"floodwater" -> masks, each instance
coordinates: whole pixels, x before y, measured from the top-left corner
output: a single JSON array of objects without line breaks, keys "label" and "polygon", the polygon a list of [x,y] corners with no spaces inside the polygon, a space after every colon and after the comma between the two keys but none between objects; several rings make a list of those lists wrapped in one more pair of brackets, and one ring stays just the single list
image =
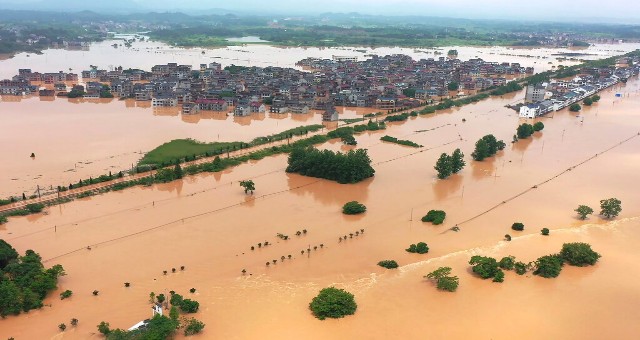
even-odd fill
[{"label": "floodwater", "polygon": [[[203,174],[172,183],[111,193],[48,208],[45,214],[13,219],[0,229],[0,236],[19,250],[34,249],[50,264],[62,263],[68,274],[45,302],[52,306],[0,321],[0,337],[22,339],[95,338],[99,321],[109,321],[112,327],[127,328],[150,315],[149,292],[164,293],[173,290],[191,298],[190,287],[202,307],[194,316],[208,324],[200,338],[241,339],[387,339],[392,338],[479,339],[631,339],[639,335],[640,272],[638,243],[640,239],[640,192],[632,185],[640,180],[640,113],[640,81],[635,77],[628,84],[603,92],[601,101],[577,115],[564,110],[542,119],[546,128],[529,139],[509,144],[520,120],[505,105],[523,97],[521,92],[428,116],[415,117],[404,123],[389,123],[387,130],[357,135],[358,147],[368,148],[377,175],[353,186],[285,173],[286,155],[271,157],[216,174]],[[588,242],[603,256],[596,266],[584,268],[565,267],[558,278],[550,279],[507,273],[504,284],[474,278],[466,262],[475,254],[499,257],[511,254],[526,262],[559,250],[564,242]],[[359,307],[355,315],[338,320],[317,321],[308,311],[308,304],[321,288],[333,285],[353,292]],[[600,199],[617,197],[624,203],[621,216],[610,222],[594,216],[585,221],[577,220],[573,209],[582,203],[597,208]],[[446,180],[436,180],[433,165],[441,152],[450,152],[461,147],[468,164],[464,170]],[[469,156],[476,140],[489,132],[508,143],[507,148],[492,159],[474,163]],[[439,266],[450,266],[461,281],[457,293],[440,292],[422,277]],[[445,209],[448,219],[439,227],[421,222],[419,218],[430,209]],[[369,207],[363,216],[343,216],[341,205],[355,199]],[[421,150],[382,142],[379,138],[385,134],[425,145]],[[423,256],[404,252],[408,244],[427,241],[431,251]],[[256,195],[244,195],[237,181],[250,178],[256,183]],[[394,271],[379,268],[377,261],[394,258],[402,266]],[[56,325],[78,317],[79,325],[60,334]],[[525,223],[525,232],[514,232],[509,228],[514,221]],[[366,232],[340,243],[337,238],[362,229]],[[75,293],[70,299],[58,300],[58,293],[69,288]],[[273,245],[250,251],[250,247],[265,241]],[[321,147],[343,149],[338,142],[329,142]],[[549,227],[551,236],[540,236],[539,229]],[[277,232],[291,236],[287,242],[277,239]],[[296,230],[308,229],[307,235],[296,237]],[[512,242],[501,241],[507,232],[513,236]],[[460,232],[448,231],[457,224]],[[275,258],[277,265],[264,265]]]}]

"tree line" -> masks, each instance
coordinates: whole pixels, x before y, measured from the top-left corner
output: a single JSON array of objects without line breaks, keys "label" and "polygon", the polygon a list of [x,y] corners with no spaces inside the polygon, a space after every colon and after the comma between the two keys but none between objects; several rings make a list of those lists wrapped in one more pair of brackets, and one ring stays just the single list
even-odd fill
[{"label": "tree line", "polygon": [[371,162],[366,149],[351,150],[346,153],[336,152],[329,150],[319,150],[312,147],[306,148],[296,148],[290,154],[288,160],[288,166],[285,172],[296,173],[306,176],[321,178],[332,180],[342,184],[347,183],[356,183],[373,176],[375,171],[371,166]]}]

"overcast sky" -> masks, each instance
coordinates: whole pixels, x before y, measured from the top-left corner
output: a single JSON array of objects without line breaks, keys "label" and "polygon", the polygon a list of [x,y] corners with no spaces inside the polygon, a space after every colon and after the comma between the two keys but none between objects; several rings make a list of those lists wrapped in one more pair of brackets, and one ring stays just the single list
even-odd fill
[{"label": "overcast sky", "polygon": [[[102,9],[106,4],[114,4],[115,6],[136,7],[140,10],[166,11],[185,10],[191,12],[195,9],[206,9],[217,8],[241,11],[263,11],[271,13],[292,13],[355,12],[371,14],[440,16],[466,18],[485,18],[489,19],[500,18],[516,20],[524,19],[551,20],[566,20],[597,18],[610,18],[632,19],[627,21],[640,22],[640,0],[634,0],[516,0],[455,0],[451,1],[435,0],[239,0],[232,1],[226,0],[97,0],[91,1],[69,0],[47,0],[47,5],[54,4],[57,8],[80,9],[88,9],[78,7],[99,5]],[[44,0],[0,0],[0,6],[17,4],[30,5],[35,5]],[[133,3],[139,6],[125,6]]]}]

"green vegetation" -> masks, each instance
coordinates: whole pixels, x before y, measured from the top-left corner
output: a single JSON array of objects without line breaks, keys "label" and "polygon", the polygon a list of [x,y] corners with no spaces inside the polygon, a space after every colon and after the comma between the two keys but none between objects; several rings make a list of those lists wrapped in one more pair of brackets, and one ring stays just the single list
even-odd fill
[{"label": "green vegetation", "polygon": [[451,276],[451,267],[439,267],[439,268],[428,274],[424,277],[436,282],[437,287],[439,290],[443,290],[453,292],[457,289],[459,284],[459,280],[457,276]]},{"label": "green vegetation", "polygon": [[247,194],[249,192],[253,193],[255,189],[255,185],[253,181],[251,180],[241,180],[239,184],[244,190],[245,194]]},{"label": "green vegetation", "polygon": [[535,269],[533,274],[547,278],[553,278],[557,277],[560,273],[562,269],[563,262],[562,258],[558,255],[547,255],[541,257],[536,260],[535,265]]},{"label": "green vegetation", "polygon": [[418,148],[423,146],[416,143],[408,140],[400,140],[394,137],[393,137],[386,135],[382,137],[381,136],[380,140],[384,141],[398,144]]},{"label": "green vegetation", "polygon": [[447,86],[448,90],[451,91],[457,91],[459,88],[459,84],[456,82],[450,82]]},{"label": "green vegetation", "polygon": [[409,248],[405,249],[407,252],[414,253],[423,254],[428,253],[429,249],[428,245],[427,244],[423,242],[419,242],[419,243],[410,245]]},{"label": "green vegetation", "polygon": [[579,104],[575,103],[573,104],[569,107],[569,110],[572,112],[579,112],[581,110],[581,106]]},{"label": "green vegetation", "polygon": [[402,114],[394,115],[390,115],[386,117],[385,117],[384,121],[387,122],[392,122],[405,121],[408,119],[409,115],[408,113],[400,113]]},{"label": "green vegetation", "polygon": [[592,96],[591,99],[593,103],[594,103],[598,102],[601,98],[600,96],[596,94],[597,95]]},{"label": "green vegetation", "polygon": [[503,150],[506,145],[502,140],[497,140],[494,135],[489,134],[484,136],[476,142],[474,151],[471,155],[473,159],[477,161],[481,161],[496,154],[499,150]]},{"label": "green vegetation", "polygon": [[73,293],[72,292],[71,290],[66,290],[61,293],[60,294],[60,298],[61,300],[71,297]]},{"label": "green vegetation", "polygon": [[32,214],[41,212],[44,208],[45,207],[43,204],[37,203],[31,203],[33,204],[28,204],[26,205],[26,209]]},{"label": "green vegetation", "polygon": [[342,209],[343,214],[352,215],[360,214],[365,212],[367,209],[365,205],[360,203],[356,201],[351,201],[346,203],[345,203]]},{"label": "green vegetation", "polygon": [[477,255],[470,258],[469,264],[473,266],[472,271],[479,276],[484,279],[493,278],[495,279],[499,272],[502,272],[496,259],[490,257],[478,256]]},{"label": "green vegetation", "polygon": [[32,250],[27,250],[24,256],[20,256],[12,246],[0,238],[0,316],[4,317],[8,315],[17,315],[21,312],[28,312],[29,310],[41,308],[43,299],[47,296],[48,292],[57,288],[57,281],[59,277],[65,275],[63,267],[59,265],[55,265],[48,269],[44,268],[41,257]]},{"label": "green vegetation", "polygon": [[151,164],[162,165],[173,164],[186,158],[195,155],[197,156],[221,154],[225,152],[243,148],[247,146],[245,143],[237,142],[225,142],[203,143],[190,139],[178,139],[165,143],[146,154],[139,163],[140,165]]},{"label": "green vegetation", "polygon": [[183,323],[184,330],[183,334],[186,336],[194,335],[199,333],[204,329],[205,325],[204,323],[194,318],[190,318]]},{"label": "green vegetation", "polygon": [[180,303],[179,307],[181,311],[188,313],[195,313],[198,311],[199,307],[199,302],[189,299],[185,299]]},{"label": "green vegetation", "polygon": [[464,160],[464,155],[459,149],[455,149],[451,156],[446,154],[447,153],[442,153],[436,163],[434,169],[438,172],[437,177],[440,179],[444,179],[448,178],[452,174],[457,173],[463,169],[466,164]]},{"label": "green vegetation", "polygon": [[586,106],[590,106],[594,103],[593,102],[592,98],[588,97],[583,100],[583,104]]},{"label": "green vegetation", "polygon": [[601,255],[596,252],[592,250],[590,245],[586,243],[564,243],[559,255],[563,261],[573,266],[584,266],[595,265]]},{"label": "green vegetation", "polygon": [[373,176],[376,171],[370,166],[371,161],[366,150],[362,149],[355,150],[351,150],[346,153],[336,152],[329,150],[320,151],[312,147],[305,148],[297,148],[292,151],[289,156],[286,172],[294,172],[306,176],[322,178],[336,181],[341,184],[350,183],[356,183]]},{"label": "green vegetation", "polygon": [[548,236],[550,232],[551,231],[547,228],[542,228],[541,231],[541,235],[546,236]]},{"label": "green vegetation", "polygon": [[379,262],[378,261],[378,265],[385,268],[389,269],[393,269],[398,268],[398,265],[396,261],[394,260],[383,260]]},{"label": "green vegetation", "polygon": [[444,220],[446,217],[446,212],[441,210],[430,210],[426,215],[421,218],[422,222],[431,222],[435,225],[437,225],[442,224]]},{"label": "green vegetation", "polygon": [[579,217],[581,220],[585,220],[586,219],[588,215],[592,214],[594,211],[591,207],[584,205],[579,205],[574,211],[578,213]]},{"label": "green vegetation", "polygon": [[514,265],[514,269],[517,275],[522,275],[526,274],[528,266],[525,263],[521,262],[516,262]]},{"label": "green vegetation", "polygon": [[524,224],[519,222],[517,222],[512,224],[511,229],[515,230],[516,231],[523,231],[524,229]]},{"label": "green vegetation", "polygon": [[533,127],[534,131],[542,131],[544,128],[544,124],[541,122],[537,122],[533,124]]},{"label": "green vegetation", "polygon": [[358,307],[352,294],[342,289],[339,289],[332,287],[322,289],[318,295],[314,297],[309,305],[310,309],[316,318],[323,320],[327,318],[341,318],[348,315],[353,315]]},{"label": "green vegetation", "polygon": [[530,124],[526,123],[522,123],[524,124],[519,125],[517,129],[517,137],[518,139],[522,139],[530,137],[535,131],[534,127]]},{"label": "green vegetation", "polygon": [[498,87],[494,90],[490,92],[490,94],[496,96],[500,96],[509,93],[522,90],[524,88],[516,81],[512,81],[504,85]]},{"label": "green vegetation", "polygon": [[145,327],[142,327],[136,330],[128,331],[120,329],[109,329],[109,323],[103,321],[97,326],[100,333],[104,334],[107,340],[117,340],[140,339],[150,340],[153,339],[167,339],[171,337],[179,326],[179,322],[166,316],[156,315],[149,320]]},{"label": "green vegetation", "polygon": [[616,198],[608,198],[610,199],[601,200],[600,203],[601,210],[600,215],[608,219],[613,218],[618,216],[622,209],[621,205],[621,201]]},{"label": "green vegetation", "polygon": [[499,262],[499,267],[504,270],[513,270],[515,265],[515,257],[513,256],[506,256],[508,257],[503,257]]}]

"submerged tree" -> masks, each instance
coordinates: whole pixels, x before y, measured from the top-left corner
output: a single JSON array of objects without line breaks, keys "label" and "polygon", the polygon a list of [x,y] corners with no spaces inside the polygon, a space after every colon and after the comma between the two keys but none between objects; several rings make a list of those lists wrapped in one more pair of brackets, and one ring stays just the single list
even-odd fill
[{"label": "submerged tree", "polygon": [[610,199],[601,200],[600,202],[601,210],[600,215],[604,216],[606,218],[610,218],[617,217],[618,215],[621,211],[622,210],[621,205],[621,201],[616,198],[608,198]]},{"label": "submerged tree", "polygon": [[328,318],[341,318],[348,315],[353,315],[358,307],[352,294],[342,289],[338,289],[334,287],[323,288],[318,295],[314,297],[309,306],[315,317],[321,320]]},{"label": "submerged tree", "polygon": [[457,276],[451,276],[451,267],[441,267],[426,275],[425,278],[435,281],[438,289],[453,292],[456,290],[459,284],[459,280]]},{"label": "submerged tree", "polygon": [[587,216],[593,213],[594,212],[592,208],[588,206],[584,205],[579,205],[574,211],[578,213],[579,217],[583,220],[587,218]]},{"label": "submerged tree", "polygon": [[242,180],[244,181],[240,181],[240,186],[244,188],[245,194],[246,194],[249,192],[253,193],[255,189],[255,185],[253,181],[251,180]]}]

